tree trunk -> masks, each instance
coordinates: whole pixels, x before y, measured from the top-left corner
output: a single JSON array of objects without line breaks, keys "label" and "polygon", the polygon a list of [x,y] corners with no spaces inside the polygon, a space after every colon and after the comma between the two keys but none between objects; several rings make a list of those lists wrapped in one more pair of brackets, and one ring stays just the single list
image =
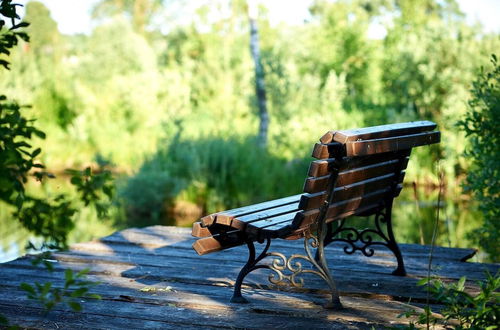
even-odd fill
[{"label": "tree trunk", "polygon": [[259,147],[266,148],[267,144],[267,138],[269,122],[269,117],[267,109],[266,100],[264,73],[261,61],[259,45],[256,9],[256,4],[251,0],[248,2],[248,11],[250,27],[250,47],[255,67],[255,85],[258,108],[259,108],[259,116],[260,120],[258,138]]}]

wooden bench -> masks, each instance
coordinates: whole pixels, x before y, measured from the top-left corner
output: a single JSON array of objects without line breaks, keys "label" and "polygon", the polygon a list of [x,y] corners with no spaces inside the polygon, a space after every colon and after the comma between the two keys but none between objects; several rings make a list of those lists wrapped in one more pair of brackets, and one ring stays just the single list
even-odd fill
[{"label": "wooden bench", "polygon": [[[440,142],[440,131],[434,131],[436,124],[428,121],[419,121],[340,131],[328,131],[314,146],[312,156],[317,159],[311,163],[304,186],[304,193],[279,199],[208,215],[193,224],[192,235],[199,238],[193,245],[194,250],[201,255],[246,244],[249,250],[249,258],[236,280],[232,302],[248,302],[241,296],[241,284],[246,275],[256,269],[267,268],[273,272],[269,279],[273,284],[287,281],[292,285],[301,287],[302,283],[298,278],[299,273],[313,273],[323,278],[331,288],[332,298],[328,308],[342,308],[336,286],[328,268],[324,254],[324,246],[336,241],[346,243],[344,250],[348,254],[359,250],[368,257],[374,254],[373,246],[384,246],[393,252],[399,264],[393,274],[402,276],[406,274],[402,256],[393,234],[391,214],[393,199],[399,195],[412,148]],[[286,256],[276,252],[268,252],[272,238],[289,239],[304,238],[305,254]],[[360,230],[345,225],[350,216],[374,216],[373,228]],[[303,269],[297,262],[300,258],[313,264],[314,269]],[[267,242],[261,253],[256,255],[254,242]],[[274,259],[272,263],[260,263],[266,256]],[[375,241],[377,235],[381,240]]]}]

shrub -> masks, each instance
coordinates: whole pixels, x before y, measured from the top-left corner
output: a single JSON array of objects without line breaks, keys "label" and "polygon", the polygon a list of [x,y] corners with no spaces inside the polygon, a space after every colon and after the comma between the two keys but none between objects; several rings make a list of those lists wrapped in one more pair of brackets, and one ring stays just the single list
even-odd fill
[{"label": "shrub", "polygon": [[464,187],[466,191],[472,191],[479,204],[479,208],[483,215],[483,225],[472,234],[493,261],[500,261],[500,220],[500,108],[500,69],[496,56],[492,55],[493,70],[486,72],[482,68],[478,77],[473,84],[472,97],[469,103],[469,110],[464,119],[458,123],[469,139],[469,144],[465,156],[472,160]]}]

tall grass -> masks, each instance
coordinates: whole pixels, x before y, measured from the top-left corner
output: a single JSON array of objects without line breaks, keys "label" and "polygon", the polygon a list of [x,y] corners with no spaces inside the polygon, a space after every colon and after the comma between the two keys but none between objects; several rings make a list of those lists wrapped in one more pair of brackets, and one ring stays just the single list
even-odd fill
[{"label": "tall grass", "polygon": [[306,157],[299,157],[290,160],[259,148],[253,137],[231,136],[227,137],[207,136],[194,139],[183,138],[178,133],[168,144],[146,160],[137,173],[122,186],[119,194],[126,206],[126,212],[130,222],[144,224],[144,218],[155,223],[173,223],[176,204],[186,201],[198,206],[200,214],[213,212],[301,192],[310,159]]}]

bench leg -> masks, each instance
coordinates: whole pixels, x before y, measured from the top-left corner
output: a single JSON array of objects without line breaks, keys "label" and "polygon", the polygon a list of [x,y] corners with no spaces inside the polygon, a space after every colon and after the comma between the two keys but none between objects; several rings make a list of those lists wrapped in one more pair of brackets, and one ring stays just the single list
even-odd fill
[{"label": "bench leg", "polygon": [[406,276],[406,272],[402,255],[398,245],[395,239],[392,228],[392,207],[387,211],[388,215],[385,220],[386,220],[388,237],[389,238],[387,244],[388,248],[393,252],[397,260],[398,265],[396,269],[392,273],[393,275],[400,276]]},{"label": "bench leg", "polygon": [[266,245],[257,258],[255,248],[253,241],[249,240],[246,241],[247,246],[249,251],[249,256],[247,262],[240,271],[236,280],[233,295],[230,302],[235,303],[248,303],[248,300],[243,297],[241,293],[241,286],[245,277],[251,272],[257,269],[262,268],[267,268],[267,265],[256,265],[267,256],[267,252],[270,246],[271,241],[268,237]]},{"label": "bench leg", "polygon": [[[360,231],[355,228],[346,226],[346,219],[342,219],[336,229],[332,229],[333,223],[329,226],[327,235],[324,242],[325,246],[333,242],[341,242],[346,243],[343,249],[345,253],[352,254],[357,251],[361,251],[365,256],[369,257],[373,256],[375,251],[372,247],[376,245],[383,246],[389,249],[395,256],[398,264],[396,269],[391,274],[401,276],[405,276],[406,272],[402,255],[393,233],[392,224],[392,203],[390,203],[375,215],[375,229],[365,229]],[[374,241],[374,236],[380,237],[383,241]],[[345,237],[340,237],[340,233],[346,233]],[[318,260],[318,254],[315,259]],[[381,228],[385,227],[385,231]]]},{"label": "bench leg", "polygon": [[[307,255],[295,254],[287,258],[284,254],[276,252],[268,252],[272,240],[268,238],[265,246],[261,253],[256,257],[255,247],[253,241],[247,241],[247,246],[249,250],[249,256],[247,262],[241,270],[236,280],[233,295],[231,299],[231,303],[249,303],[241,294],[241,286],[244,279],[249,273],[257,269],[268,269],[273,271],[268,278],[271,283],[280,285],[286,282],[295,287],[302,287],[304,283],[303,279],[299,278],[299,274],[308,273],[314,274],[324,279],[330,288],[332,296],[330,301],[325,307],[331,309],[341,309],[342,307],[336,285],[330,272],[327,265],[323,248],[323,241],[309,234],[304,239],[304,247]],[[316,269],[303,269],[300,260],[305,260],[313,265]],[[262,260],[267,257],[273,258],[271,264],[257,264]],[[317,261],[313,257],[313,253],[310,248],[315,248],[318,256]],[[323,230],[318,230],[318,237],[322,235]],[[284,274],[289,271],[292,274]]]},{"label": "bench leg", "polygon": [[[329,227],[323,222],[321,222],[318,231],[318,237],[317,248],[314,259],[307,249],[306,250],[310,258],[312,263],[324,274],[319,276],[324,278],[330,288],[332,294],[331,301],[324,308],[330,309],[334,309],[338,310],[343,308],[339,297],[339,293],[337,289],[336,284],[329,270],[326,259],[324,249],[324,244],[326,236],[330,231]],[[318,265],[315,264],[314,261],[318,261]],[[308,237],[304,238],[307,242]]]}]

